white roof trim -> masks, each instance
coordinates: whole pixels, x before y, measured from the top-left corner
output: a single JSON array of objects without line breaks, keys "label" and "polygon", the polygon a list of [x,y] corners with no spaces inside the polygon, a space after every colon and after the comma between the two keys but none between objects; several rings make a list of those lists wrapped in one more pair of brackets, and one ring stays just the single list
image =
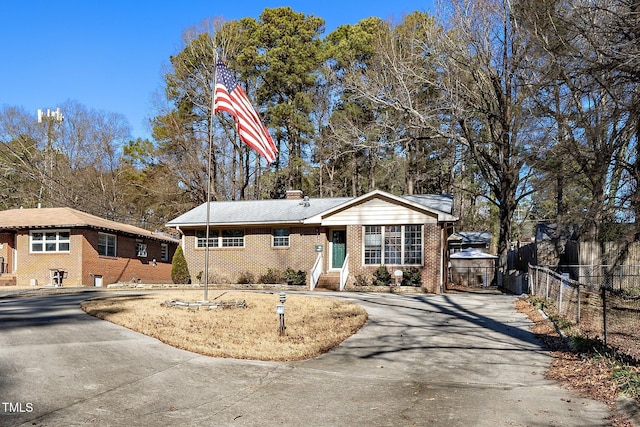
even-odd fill
[{"label": "white roof trim", "polygon": [[360,196],[320,213],[315,216],[308,218],[303,222],[306,224],[320,224],[324,218],[349,207],[350,206],[356,205],[366,200],[370,200],[376,198],[385,198],[390,199],[396,203],[407,206],[419,211],[428,212],[437,216],[439,222],[450,222],[457,221],[458,218],[445,212],[439,211],[418,203],[413,202],[405,198],[388,193],[381,190],[375,190]]}]

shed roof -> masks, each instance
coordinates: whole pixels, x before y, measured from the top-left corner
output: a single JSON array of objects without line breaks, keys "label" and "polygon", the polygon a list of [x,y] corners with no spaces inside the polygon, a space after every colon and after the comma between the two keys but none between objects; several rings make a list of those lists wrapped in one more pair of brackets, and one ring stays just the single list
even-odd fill
[{"label": "shed roof", "polygon": [[448,239],[449,241],[456,242],[462,244],[490,244],[492,239],[491,233],[486,231],[471,231],[467,232],[454,232]]},{"label": "shed roof", "polygon": [[169,241],[175,243],[180,241],[160,233],[156,233],[134,226],[109,220],[68,207],[54,208],[12,209],[10,210],[0,211],[0,230],[12,230],[42,228],[80,228],[84,227],[105,230],[154,239]]},{"label": "shed roof", "polygon": [[499,257],[479,250],[475,248],[467,248],[462,250],[451,255],[450,256],[451,259],[496,259]]},{"label": "shed roof", "polygon": [[[342,207],[347,207],[351,202],[360,201],[364,197],[374,197],[383,195],[394,198],[399,197],[411,203],[439,213],[448,220],[452,221],[457,219],[451,215],[453,197],[449,195],[425,195],[395,196],[379,191],[374,191],[363,196],[355,197],[322,198],[261,200],[239,201],[216,201],[210,203],[209,218],[209,224],[237,225],[242,224],[268,224],[305,223],[305,221],[329,211]],[[168,222],[166,225],[176,227],[201,226],[206,224],[206,202],[197,207]]]}]

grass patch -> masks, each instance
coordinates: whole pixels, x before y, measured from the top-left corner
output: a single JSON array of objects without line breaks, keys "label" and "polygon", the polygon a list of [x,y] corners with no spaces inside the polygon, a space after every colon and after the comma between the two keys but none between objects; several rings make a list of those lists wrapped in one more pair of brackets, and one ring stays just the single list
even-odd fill
[{"label": "grass patch", "polygon": [[359,330],[367,319],[367,313],[363,308],[353,303],[327,298],[287,294],[285,318],[286,336],[279,335],[279,318],[274,309],[280,300],[278,293],[230,292],[214,292],[209,294],[209,300],[245,300],[247,308],[204,310],[190,310],[162,306],[167,300],[194,301],[202,298],[201,291],[173,291],[136,295],[129,295],[94,299],[82,302],[82,309],[89,314],[155,338],[172,346],[208,356],[271,361],[285,361],[302,360],[315,357],[331,349]]}]

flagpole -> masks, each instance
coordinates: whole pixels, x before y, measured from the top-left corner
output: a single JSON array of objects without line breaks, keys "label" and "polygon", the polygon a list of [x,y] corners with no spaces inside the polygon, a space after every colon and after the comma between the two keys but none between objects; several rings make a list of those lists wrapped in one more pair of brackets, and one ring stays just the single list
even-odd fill
[{"label": "flagpole", "polygon": [[204,272],[205,276],[204,289],[204,296],[203,301],[208,302],[209,268],[210,244],[210,214],[211,192],[211,164],[213,140],[213,130],[215,98],[216,84],[216,75],[217,51],[214,45],[214,58],[213,62],[214,66],[213,77],[211,87],[212,92],[211,97],[211,111],[209,129],[208,159],[207,172],[207,193],[206,216],[206,230],[205,237],[206,241],[205,252],[205,263]]}]

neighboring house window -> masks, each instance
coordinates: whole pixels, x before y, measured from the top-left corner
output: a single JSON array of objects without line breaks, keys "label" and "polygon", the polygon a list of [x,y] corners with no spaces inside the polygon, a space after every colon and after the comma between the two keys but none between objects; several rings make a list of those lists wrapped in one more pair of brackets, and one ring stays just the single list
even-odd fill
[{"label": "neighboring house window", "polygon": [[168,244],[162,243],[161,246],[161,261],[166,262],[169,260],[169,249]]},{"label": "neighboring house window", "polygon": [[288,228],[274,228],[273,231],[273,247],[289,247],[290,243],[290,232]]},{"label": "neighboring house window", "polygon": [[102,256],[106,256],[115,257],[116,255],[116,236],[111,234],[102,233],[98,233],[98,254]]},{"label": "neighboring house window", "polygon": [[136,245],[136,251],[137,257],[147,258],[147,245],[143,243],[139,242],[137,242]]},{"label": "neighboring house window", "polygon": [[70,234],[69,230],[49,230],[51,231],[35,232],[30,232],[30,249],[32,253],[46,253],[65,252],[69,252],[70,248]]},{"label": "neighboring house window", "polygon": [[[244,247],[244,230],[240,229],[226,229],[224,230],[210,230],[209,241],[209,247]],[[196,234],[196,248],[206,248],[206,230],[198,230]]]},{"label": "neighboring house window", "polygon": [[422,225],[407,225],[405,226],[364,226],[364,264],[369,265],[421,265],[423,260]]}]

